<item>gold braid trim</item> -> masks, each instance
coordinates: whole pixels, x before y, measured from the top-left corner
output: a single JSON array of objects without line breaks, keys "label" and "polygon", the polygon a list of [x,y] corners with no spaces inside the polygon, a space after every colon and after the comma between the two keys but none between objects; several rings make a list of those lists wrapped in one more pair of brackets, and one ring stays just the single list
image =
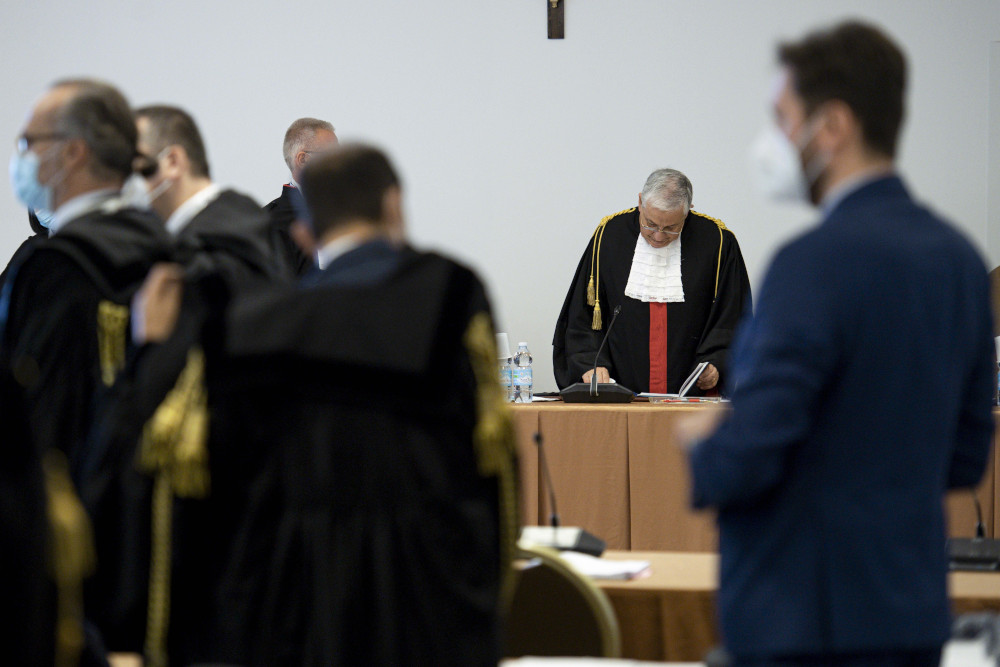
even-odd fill
[{"label": "gold braid trim", "polygon": [[98,303],[97,326],[99,354],[102,379],[105,386],[111,386],[114,382],[116,374],[125,367],[125,351],[126,331],[129,315],[129,310],[127,306],[116,304],[107,300],[103,300]]},{"label": "gold braid trim", "polygon": [[144,652],[149,667],[165,667],[167,663],[166,644],[169,622],[172,539],[172,515],[174,496],[200,498],[208,496],[210,485],[207,448],[208,422],[207,398],[204,383],[204,354],[200,347],[193,347],[188,353],[186,365],[172,389],[145,425],[139,449],[138,468],[154,475],[152,510],[151,556],[146,638]]},{"label": "gold braid trim", "polygon": [[724,223],[720,220],[692,210],[691,212],[703,218],[705,218],[715,223],[719,227],[720,241],[717,259],[717,266],[715,282],[715,289],[713,299],[717,298],[719,279],[721,268],[721,258],[723,242],[723,231],[728,231],[728,229]]},{"label": "gold braid trim", "polygon": [[594,307],[592,325],[592,330],[600,330],[602,326],[602,319],[599,298],[600,264],[600,248],[607,223],[612,219],[620,215],[634,211],[635,207],[606,216],[602,220],[593,234],[592,251],[591,272],[587,290],[587,304]]},{"label": "gold braid trim", "polygon": [[482,477],[497,477],[500,514],[501,568],[501,600],[505,606],[510,601],[513,591],[512,564],[516,554],[516,545],[519,520],[515,465],[516,450],[514,429],[508,406],[496,377],[496,349],[492,321],[487,313],[481,312],[472,317],[463,337],[463,341],[476,380],[477,390],[477,419],[473,434],[478,471]]},{"label": "gold braid trim", "polygon": [[57,450],[50,450],[44,456],[43,465],[47,498],[47,511],[51,538],[49,546],[49,568],[57,590],[57,604],[55,662],[56,667],[66,667],[77,665],[84,645],[83,620],[83,579],[93,571],[95,564],[93,538],[89,519],[77,495],[69,474],[69,467],[65,455]]}]

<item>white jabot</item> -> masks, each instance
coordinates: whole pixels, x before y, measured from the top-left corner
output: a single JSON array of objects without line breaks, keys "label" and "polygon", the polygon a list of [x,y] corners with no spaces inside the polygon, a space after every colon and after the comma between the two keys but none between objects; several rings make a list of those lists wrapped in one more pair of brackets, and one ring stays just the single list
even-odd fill
[{"label": "white jabot", "polygon": [[653,248],[640,233],[633,256],[632,265],[625,291],[625,295],[643,302],[685,302],[681,274],[681,238],[679,237],[665,247]]},{"label": "white jabot", "polygon": [[101,208],[118,194],[118,189],[101,189],[79,195],[67,201],[54,212],[49,228],[49,235],[57,233],[67,222]]},{"label": "white jabot", "polygon": [[172,234],[177,234],[199,213],[210,203],[216,199],[221,192],[221,186],[212,183],[193,195],[176,209],[166,221],[166,228]]}]

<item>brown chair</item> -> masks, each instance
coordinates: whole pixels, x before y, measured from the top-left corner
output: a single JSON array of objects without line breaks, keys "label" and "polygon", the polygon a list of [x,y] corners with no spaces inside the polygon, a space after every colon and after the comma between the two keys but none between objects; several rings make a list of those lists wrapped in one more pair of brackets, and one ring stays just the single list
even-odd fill
[{"label": "brown chair", "polygon": [[519,558],[514,564],[515,587],[510,607],[505,617],[505,657],[538,656],[582,656],[620,658],[621,642],[617,619],[606,595],[587,578],[572,567],[553,550],[544,547],[519,545]]}]

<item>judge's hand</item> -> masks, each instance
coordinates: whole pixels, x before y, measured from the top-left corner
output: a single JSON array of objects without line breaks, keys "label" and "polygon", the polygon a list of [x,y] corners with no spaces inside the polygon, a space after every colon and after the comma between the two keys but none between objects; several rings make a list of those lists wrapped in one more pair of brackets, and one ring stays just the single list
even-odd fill
[{"label": "judge's hand", "polygon": [[[596,370],[598,383],[608,383],[611,381],[608,369],[604,367],[597,367]],[[583,382],[589,383],[594,372],[594,368],[584,373],[582,377]]]},{"label": "judge's hand", "polygon": [[690,450],[699,442],[709,437],[717,429],[719,424],[728,411],[727,407],[717,404],[708,404],[690,413],[681,414],[674,420],[673,433],[675,444],[685,450]]},{"label": "judge's hand", "polygon": [[158,263],[153,266],[142,285],[133,298],[131,308],[133,340],[138,346],[148,342],[157,343],[167,340],[174,330],[180,308],[183,289],[183,270],[178,264]]},{"label": "judge's hand", "polygon": [[705,390],[709,390],[717,386],[719,378],[719,373],[715,366],[710,363],[708,365],[699,377],[696,384],[699,389]]}]

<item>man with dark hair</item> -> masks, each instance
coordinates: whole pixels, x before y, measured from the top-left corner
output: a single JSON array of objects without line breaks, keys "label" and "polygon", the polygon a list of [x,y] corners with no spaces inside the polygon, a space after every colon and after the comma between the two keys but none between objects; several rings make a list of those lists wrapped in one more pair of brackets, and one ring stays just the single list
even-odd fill
[{"label": "man with dark hair", "polygon": [[713,433],[721,411],[681,425],[681,440],[689,446],[694,505],[716,508],[720,532],[720,585],[718,599],[723,638],[737,665],[936,666],[949,631],[943,496],[947,488],[975,486],[984,471],[993,432],[990,398],[995,380],[987,275],[981,258],[959,231],[913,200],[894,169],[893,158],[902,114],[906,63],[900,49],[877,28],[851,21],[780,48],[782,82],[774,103],[777,127],[756,146],[761,181],[771,195],[807,199],[821,208],[822,222],[778,251],[758,297],[756,315],[745,323],[734,346],[732,372],[736,380],[732,415]]},{"label": "man with dark hair", "polygon": [[[706,392],[718,393],[725,380],[726,359],[735,327],[745,306],[749,306],[750,288],[745,266],[736,236],[719,220],[692,210],[693,188],[688,177],[676,169],[660,169],[649,174],[636,206],[605,218],[596,229],[580,261],[557,322],[553,341],[554,373],[560,388],[581,381],[588,382],[595,371],[599,382],[616,381],[635,392],[677,393],[685,379],[701,361],[709,363],[691,395]],[[612,311],[620,305],[622,314],[595,364],[595,358],[610,324]]]},{"label": "man with dark hair", "polygon": [[194,119],[183,110],[176,107],[159,105],[140,108],[135,112],[139,151],[148,161],[143,170],[148,190],[151,208],[162,217],[168,230],[177,238],[182,261],[189,271],[220,270],[229,283],[240,283],[247,279],[277,279],[292,275],[271,243],[268,217],[252,199],[233,190],[222,188],[212,181],[204,143]]},{"label": "man with dark hair", "polygon": [[232,293],[270,283],[291,281],[291,274],[270,244],[269,218],[251,198],[212,182],[205,146],[194,119],[185,111],[174,106],[156,105],[136,109],[134,123],[138,128],[139,171],[144,177],[149,205],[164,221],[175,242],[173,258],[183,266],[176,277],[188,286],[180,324],[170,339],[146,347],[141,328],[132,328],[138,349],[100,406],[91,437],[93,449],[104,453],[81,492],[94,526],[99,564],[92,583],[95,595],[112,600],[95,619],[113,651],[142,652],[147,628],[151,501],[153,469],[136,452],[167,413],[176,420],[176,412],[166,400],[200,346],[207,323],[223,311]]},{"label": "man with dark hair", "polygon": [[[399,180],[385,155],[370,147],[349,145],[314,157],[300,177],[310,231],[323,270],[312,272],[298,288],[238,299],[228,311],[221,331],[205,354],[210,492],[204,500],[182,500],[176,533],[169,642],[171,664],[218,663],[254,666],[347,665],[496,665],[499,658],[500,574],[508,569],[515,536],[514,452],[511,426],[495,376],[494,329],[484,288],[472,271],[446,258],[406,247]],[[156,314],[161,285],[155,276],[146,284],[146,313]],[[154,340],[169,331],[170,319],[155,316],[146,329]]]},{"label": "man with dark hair", "polygon": [[273,233],[276,245],[283,249],[288,262],[295,274],[301,276],[314,265],[315,259],[306,256],[292,238],[291,227],[297,218],[300,206],[298,184],[302,171],[312,155],[336,145],[338,141],[334,128],[330,122],[307,117],[295,120],[286,131],[283,142],[283,154],[284,160],[291,174],[291,181],[283,187],[281,195],[263,208],[271,215]]},{"label": "man with dark hair", "polygon": [[[106,83],[90,80],[73,80],[56,83],[37,101],[19,139],[11,170],[14,192],[26,206],[49,220],[49,238],[37,241],[7,273],[0,302],[0,383],[5,397],[0,402],[0,420],[5,426],[5,448],[12,452],[33,447],[38,459],[64,455],[77,488],[84,486],[94,471],[95,453],[87,444],[96,399],[114,380],[126,359],[129,299],[154,262],[170,257],[170,241],[154,214],[128,207],[119,195],[136,155],[136,130],[129,105],[120,92]],[[37,561],[33,572],[8,572],[7,578],[32,577],[45,572],[46,561]],[[61,553],[48,556],[54,567],[72,561],[71,552],[60,546]],[[79,591],[58,591],[73,614],[73,600],[79,600]],[[87,599],[89,618],[96,612]],[[69,625],[65,638],[74,639]],[[72,496],[72,484],[62,485]],[[35,655],[41,665],[46,657]]]}]

